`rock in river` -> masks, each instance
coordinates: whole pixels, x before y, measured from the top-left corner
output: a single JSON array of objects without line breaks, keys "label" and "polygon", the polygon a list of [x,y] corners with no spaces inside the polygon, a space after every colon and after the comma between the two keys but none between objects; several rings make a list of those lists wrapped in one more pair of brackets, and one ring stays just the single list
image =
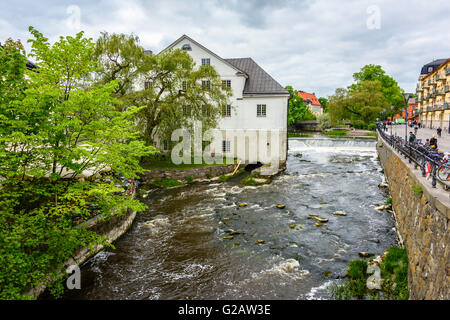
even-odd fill
[{"label": "rock in river", "polygon": [[277,204],[276,207],[280,209],[286,208],[285,207],[285,205],[283,204]]},{"label": "rock in river", "polygon": [[346,213],[343,211],[337,211],[333,213],[333,215],[342,216],[346,216]]},{"label": "rock in river", "polygon": [[324,223],[328,222],[328,219],[326,218],[314,217],[313,219],[319,222]]},{"label": "rock in river", "polygon": [[318,222],[314,224],[315,226],[320,227],[318,226],[323,226],[324,224],[320,222]]},{"label": "rock in river", "polygon": [[374,254],[367,252],[359,252],[359,256],[364,258],[373,256]]},{"label": "rock in river", "polygon": [[265,241],[266,240],[256,240],[255,243],[255,245],[263,244]]},{"label": "rock in river", "polygon": [[247,203],[241,203],[240,202],[239,207],[243,207],[247,206]]}]

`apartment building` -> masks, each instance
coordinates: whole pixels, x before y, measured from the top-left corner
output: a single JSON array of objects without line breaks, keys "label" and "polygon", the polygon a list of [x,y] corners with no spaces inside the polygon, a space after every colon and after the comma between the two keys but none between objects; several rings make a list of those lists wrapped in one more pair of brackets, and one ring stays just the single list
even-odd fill
[{"label": "apartment building", "polygon": [[418,106],[415,115],[419,115],[419,120],[426,128],[436,128],[440,127],[444,130],[449,130],[450,124],[450,59],[438,59],[424,66],[423,65],[416,90],[418,97]]}]

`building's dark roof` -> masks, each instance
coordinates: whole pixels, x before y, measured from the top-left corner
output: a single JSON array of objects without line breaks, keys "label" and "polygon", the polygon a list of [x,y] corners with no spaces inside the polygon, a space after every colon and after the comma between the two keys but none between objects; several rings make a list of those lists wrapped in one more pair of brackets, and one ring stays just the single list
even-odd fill
[{"label": "building's dark roof", "polygon": [[286,90],[266,72],[257,64],[250,58],[236,58],[232,59],[223,59],[235,67],[243,72],[248,75],[245,85],[244,90],[244,94],[288,94],[290,93]]},{"label": "building's dark roof", "polygon": [[438,68],[440,66],[445,62],[449,59],[448,58],[446,59],[438,59],[431,62],[423,66],[421,70],[421,75],[425,75],[429,74],[428,69],[430,67],[434,68],[433,69],[431,72]]},{"label": "building's dark roof", "polygon": [[28,60],[26,64],[26,67],[30,70],[35,69],[40,67],[37,66],[32,62]]}]

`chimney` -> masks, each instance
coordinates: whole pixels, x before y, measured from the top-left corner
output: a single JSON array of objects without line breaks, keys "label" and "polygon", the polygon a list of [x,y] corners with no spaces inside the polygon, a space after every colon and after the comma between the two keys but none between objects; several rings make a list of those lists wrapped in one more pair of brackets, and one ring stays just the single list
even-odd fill
[{"label": "chimney", "polygon": [[153,54],[152,53],[152,50],[144,50],[144,54],[149,55]]}]

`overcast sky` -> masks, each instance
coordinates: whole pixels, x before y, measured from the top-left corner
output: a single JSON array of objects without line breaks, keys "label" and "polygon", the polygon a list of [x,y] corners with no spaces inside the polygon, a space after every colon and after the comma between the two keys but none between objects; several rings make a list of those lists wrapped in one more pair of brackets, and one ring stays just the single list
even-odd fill
[{"label": "overcast sky", "polygon": [[335,88],[348,86],[352,81],[352,74],[367,64],[380,64],[387,73],[395,78],[406,92],[414,92],[421,66],[435,59],[450,57],[450,0],[419,1],[357,0],[240,0],[210,0],[206,1],[176,0],[155,1],[151,0],[71,0],[23,0],[14,1],[0,0],[0,41],[4,42],[7,38],[20,39],[24,42],[31,37],[27,26],[32,25],[52,41],[56,41],[61,35],[72,35],[83,29],[88,36],[96,39],[102,31],[138,35],[143,47],[157,53],[182,35],[186,34],[223,58],[251,57],[283,86],[291,85],[296,89],[314,93],[325,97],[334,93]]}]

